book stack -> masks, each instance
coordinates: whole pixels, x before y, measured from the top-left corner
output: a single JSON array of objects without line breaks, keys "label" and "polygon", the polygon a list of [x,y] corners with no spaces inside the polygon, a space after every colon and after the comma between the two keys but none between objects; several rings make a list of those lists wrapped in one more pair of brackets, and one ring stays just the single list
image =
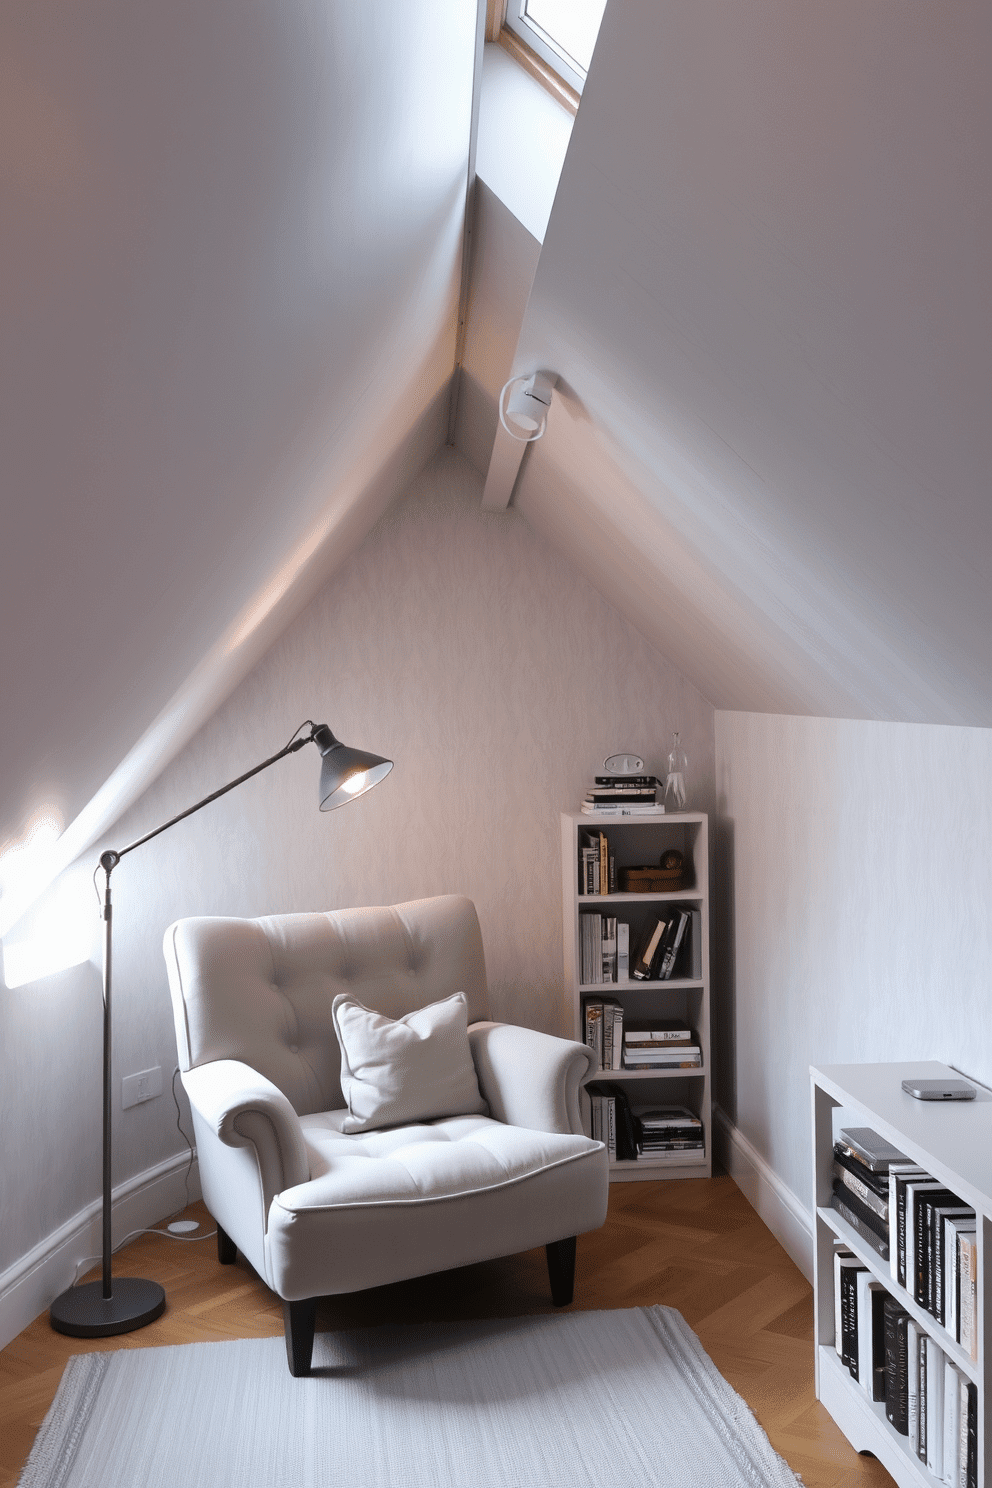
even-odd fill
[{"label": "book stack", "polygon": [[704,1133],[701,1119],[686,1107],[673,1106],[638,1111],[641,1139],[641,1150],[645,1156],[678,1152],[704,1152]]},{"label": "book stack", "polygon": [[834,1150],[832,1205],[883,1260],[889,1260],[889,1189],[888,1170],[890,1162],[905,1161],[904,1156],[865,1128],[858,1131],[842,1132]]},{"label": "book stack", "polygon": [[697,979],[701,973],[700,924],[700,910],[666,905],[663,915],[652,916],[642,934],[636,951],[631,958],[631,977],[636,980],[669,980],[674,973],[677,961],[681,962],[684,974]]},{"label": "book stack", "polygon": [[657,800],[657,790],[661,782],[654,775],[614,776],[595,776],[595,783],[586,794],[581,807],[582,813],[604,817],[636,817],[662,815],[665,809]]},{"label": "book stack", "polygon": [[926,1329],[914,1321],[897,1296],[892,1296],[851,1251],[840,1247],[834,1253],[834,1300],[835,1348],[842,1362],[874,1402],[884,1403],[886,1417],[895,1431],[909,1439],[909,1446],[934,1478],[953,1488],[977,1488],[977,1388],[943,1351]]},{"label": "book stack", "polygon": [[630,1025],[622,1030],[622,1065],[623,1069],[658,1070],[685,1068],[698,1068],[702,1065],[701,1046],[687,1026],[676,1021],[663,1020],[644,1024]]}]

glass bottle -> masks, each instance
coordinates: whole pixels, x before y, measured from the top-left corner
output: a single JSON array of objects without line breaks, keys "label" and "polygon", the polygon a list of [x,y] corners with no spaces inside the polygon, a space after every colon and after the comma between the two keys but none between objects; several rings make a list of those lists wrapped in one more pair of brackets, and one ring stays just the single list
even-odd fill
[{"label": "glass bottle", "polygon": [[664,803],[667,810],[684,811],[687,805],[687,757],[679,742],[679,732],[675,731],[673,737],[673,745],[668,757],[668,771],[666,779]]}]

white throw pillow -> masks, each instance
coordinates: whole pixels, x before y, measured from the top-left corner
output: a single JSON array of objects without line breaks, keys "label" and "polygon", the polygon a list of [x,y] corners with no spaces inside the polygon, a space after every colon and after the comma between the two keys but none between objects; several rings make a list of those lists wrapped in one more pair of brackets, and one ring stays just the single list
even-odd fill
[{"label": "white throw pillow", "polygon": [[350,1133],[454,1115],[488,1113],[488,1107],[481,1096],[467,1036],[467,998],[462,991],[444,1000],[415,1011],[395,1020],[369,1009],[345,993],[335,997],[331,1008],[341,1051],[341,1087],[350,1112],[343,1122],[343,1131]]}]

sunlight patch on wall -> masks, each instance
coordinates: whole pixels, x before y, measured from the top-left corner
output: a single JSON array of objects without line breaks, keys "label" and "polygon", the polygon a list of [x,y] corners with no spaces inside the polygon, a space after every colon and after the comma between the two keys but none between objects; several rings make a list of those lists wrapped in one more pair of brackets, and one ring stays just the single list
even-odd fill
[{"label": "sunlight patch on wall", "polygon": [[[99,906],[95,897],[88,867],[80,866],[62,875],[43,897],[36,910],[24,923],[19,933],[2,942],[2,966],[4,983],[9,990],[37,981],[96,958],[98,946]],[[5,890],[9,882],[21,890],[23,884],[22,872],[39,876],[47,873],[47,855],[58,839],[58,829],[48,817],[48,825],[42,824],[13,851],[7,850],[0,860]]]}]

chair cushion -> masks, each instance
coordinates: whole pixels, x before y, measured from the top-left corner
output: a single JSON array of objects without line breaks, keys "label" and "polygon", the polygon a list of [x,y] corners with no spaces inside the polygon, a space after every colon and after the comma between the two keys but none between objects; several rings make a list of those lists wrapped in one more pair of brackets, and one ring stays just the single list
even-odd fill
[{"label": "chair cushion", "polygon": [[554,1165],[585,1154],[593,1144],[585,1137],[508,1126],[483,1115],[458,1116],[384,1131],[350,1134],[344,1130],[348,1112],[338,1111],[301,1117],[302,1133],[310,1161],[311,1181],[281,1193],[280,1204],[296,1210],[337,1206],[387,1204],[445,1199],[509,1184]]},{"label": "chair cushion", "polygon": [[489,1112],[479,1088],[468,1039],[466,996],[461,992],[395,1020],[368,1008],[346,993],[333,999],[332,1013],[341,1051],[341,1087],[349,1108],[343,1123],[343,1132],[355,1133],[435,1118]]},{"label": "chair cushion", "polygon": [[596,1228],[604,1222],[609,1188],[607,1157],[604,1146],[583,1136],[515,1127],[481,1116],[453,1117],[400,1129],[346,1135],[341,1130],[347,1111],[303,1116],[301,1125],[313,1179],[275,1195],[269,1210],[265,1244],[266,1279],[280,1297],[291,1299],[352,1292],[521,1251]]}]

